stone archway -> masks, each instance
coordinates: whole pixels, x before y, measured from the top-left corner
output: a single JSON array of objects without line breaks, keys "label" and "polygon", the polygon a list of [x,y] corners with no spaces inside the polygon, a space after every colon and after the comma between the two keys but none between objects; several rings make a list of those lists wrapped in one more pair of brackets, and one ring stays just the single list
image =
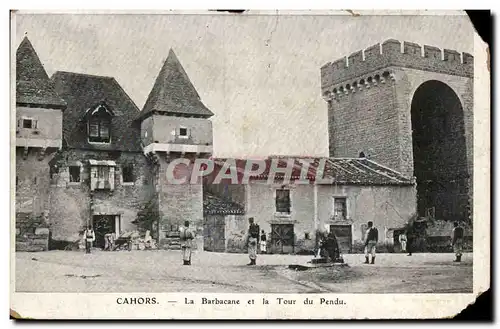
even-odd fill
[{"label": "stone archway", "polygon": [[428,210],[434,211],[435,219],[450,220],[466,220],[468,213],[468,187],[469,178],[467,161],[463,105],[456,93],[445,83],[434,80],[430,80],[421,84],[416,90],[413,96],[411,106],[412,137],[413,151],[414,175],[417,181],[417,209],[420,216],[426,215]]}]

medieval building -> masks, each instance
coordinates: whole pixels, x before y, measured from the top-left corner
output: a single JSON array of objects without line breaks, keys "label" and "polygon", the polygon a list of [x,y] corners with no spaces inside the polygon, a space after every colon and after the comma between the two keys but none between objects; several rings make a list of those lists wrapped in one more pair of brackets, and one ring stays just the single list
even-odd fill
[{"label": "medieval building", "polygon": [[[329,158],[311,158],[314,169],[321,160],[327,164],[320,178],[315,171],[308,176],[309,184],[296,184],[302,168],[296,161],[292,180],[267,182],[271,158],[267,159],[264,173],[250,179],[246,185],[223,181],[213,185],[212,176],[193,184],[172,184],[167,179],[167,166],[177,159],[210,158],[212,153],[212,113],[204,104],[173,51],[169,52],[142,110],[138,108],[114,78],[59,71],[49,78],[30,41],[26,37],[16,51],[16,249],[29,250],[31,244],[43,240],[39,249],[47,249],[47,231],[53,244],[78,241],[86,225],[92,225],[96,232],[96,247],[102,247],[105,233],[121,233],[137,229],[149,230],[162,248],[172,248],[179,227],[187,218],[198,235],[198,248],[210,251],[242,252],[246,247],[244,239],[250,216],[268,235],[269,252],[274,253],[309,253],[315,248],[317,231],[335,231],[343,252],[350,252],[363,240],[367,221],[373,221],[380,233],[380,242],[391,244],[410,217],[415,214],[446,220],[467,219],[470,215],[472,196],[472,107],[473,57],[469,54],[389,40],[323,66],[321,70],[321,89],[328,106]],[[222,168],[224,159],[212,159],[216,172]]]},{"label": "medieval building", "polygon": [[377,162],[409,176],[416,176],[418,213],[421,217],[429,215],[442,220],[470,220],[472,212],[473,158],[473,56],[467,53],[460,53],[456,51],[394,40],[388,40],[380,44],[376,44],[333,62],[325,64],[321,69],[321,90],[328,107],[329,129],[329,152],[331,157],[356,157],[362,153]]},{"label": "medieval building", "polygon": [[203,223],[203,201],[201,184],[177,186],[166,184],[165,169],[169,162],[178,157],[206,157],[212,153],[212,126],[208,118],[214,114],[205,107],[173,51],[169,53],[141,112],[114,78],[58,71],[49,79],[30,41],[25,37],[16,52],[16,231],[20,240],[39,226],[49,228],[52,242],[63,241],[78,241],[86,225],[93,225],[96,232],[96,247],[104,245],[104,234],[113,232],[117,234],[137,228],[136,223],[140,212],[147,212],[155,219],[147,226],[162,246],[185,219],[189,219],[202,237]]},{"label": "medieval building", "polygon": [[[380,165],[366,158],[306,158],[270,157],[264,161],[265,169],[261,174],[249,177],[248,184],[235,184],[229,179],[223,179],[217,184],[212,184],[219,172],[225,170],[224,163],[227,159],[213,159],[216,168],[213,175],[206,177],[205,192],[219,196],[228,205],[243,205],[246,217],[253,217],[256,224],[268,235],[268,252],[280,254],[295,253],[312,253],[316,245],[316,232],[321,231],[334,231],[343,253],[351,253],[355,245],[362,245],[368,221],[372,221],[379,230],[380,243],[392,244],[395,237],[415,211],[416,199],[414,181],[389,168]],[[228,240],[220,243],[219,251],[240,252],[245,249],[245,235],[249,223],[240,216],[232,216],[206,225],[212,225],[211,229],[206,230],[205,241],[212,241],[214,236],[221,237]],[[284,180],[283,174],[278,174],[273,178],[269,178],[273,160],[278,168],[286,168],[292,160],[294,169],[290,171],[290,179]],[[245,168],[247,160],[239,159],[235,161],[236,168]],[[298,182],[303,172],[307,172],[304,181]],[[302,160],[309,160],[308,168],[304,167]],[[238,177],[241,183],[243,172]],[[238,210],[237,206],[228,208]],[[324,160],[324,166],[320,164]]]}]

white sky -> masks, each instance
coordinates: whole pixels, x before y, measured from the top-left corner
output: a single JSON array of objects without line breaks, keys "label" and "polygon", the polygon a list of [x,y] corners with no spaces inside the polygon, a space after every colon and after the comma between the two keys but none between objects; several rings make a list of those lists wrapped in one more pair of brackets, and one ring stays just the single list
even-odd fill
[{"label": "white sky", "polygon": [[22,14],[15,17],[16,34],[14,44],[16,49],[26,32],[49,75],[61,70],[115,77],[141,110],[169,50],[173,48],[204,103],[216,115],[212,118],[214,130],[214,157],[252,157],[274,154],[328,156],[327,108],[320,91],[320,67],[326,63],[391,38],[473,53],[473,27],[466,16],[337,16],[203,15],[73,15]]}]

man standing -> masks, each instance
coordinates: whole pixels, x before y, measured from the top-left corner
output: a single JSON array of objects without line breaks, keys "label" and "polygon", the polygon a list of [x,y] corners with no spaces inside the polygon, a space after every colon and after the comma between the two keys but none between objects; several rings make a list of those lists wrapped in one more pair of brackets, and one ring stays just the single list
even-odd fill
[{"label": "man standing", "polygon": [[453,250],[457,258],[453,261],[455,262],[461,262],[463,243],[464,229],[460,226],[458,222],[454,222],[454,228],[452,232],[452,244]]},{"label": "man standing", "polygon": [[265,254],[267,250],[267,238],[264,230],[261,231],[260,242],[260,251]]},{"label": "man standing", "polygon": [[192,241],[194,237],[193,233],[189,227],[189,221],[185,221],[184,226],[180,231],[180,239],[183,258],[183,265],[191,265],[191,259]]},{"label": "man standing", "polygon": [[249,228],[247,241],[248,251],[250,261],[251,262],[246,265],[256,265],[258,238],[259,240],[259,227],[258,225],[254,223],[254,218],[250,216],[249,221]]},{"label": "man standing", "polygon": [[399,235],[399,240],[401,247],[402,252],[406,252],[407,237],[405,233],[404,232]]},{"label": "man standing", "polygon": [[88,225],[87,229],[84,232],[84,236],[86,249],[86,253],[90,255],[91,251],[92,244],[95,240],[95,235],[94,230],[93,230],[91,225]]},{"label": "man standing", "polygon": [[369,255],[371,254],[372,258],[371,259],[371,264],[374,264],[375,260],[376,252],[376,245],[378,241],[378,230],[374,227],[373,226],[373,222],[369,220],[368,224],[368,228],[366,232],[365,249],[365,264],[369,264]]}]

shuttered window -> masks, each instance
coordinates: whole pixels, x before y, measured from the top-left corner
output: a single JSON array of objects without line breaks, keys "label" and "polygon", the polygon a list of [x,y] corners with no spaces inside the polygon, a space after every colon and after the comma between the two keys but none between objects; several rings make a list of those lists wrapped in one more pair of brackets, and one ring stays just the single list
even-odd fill
[{"label": "shuttered window", "polygon": [[91,190],[114,190],[115,170],[114,166],[103,166],[100,165],[96,166],[91,166]]}]

